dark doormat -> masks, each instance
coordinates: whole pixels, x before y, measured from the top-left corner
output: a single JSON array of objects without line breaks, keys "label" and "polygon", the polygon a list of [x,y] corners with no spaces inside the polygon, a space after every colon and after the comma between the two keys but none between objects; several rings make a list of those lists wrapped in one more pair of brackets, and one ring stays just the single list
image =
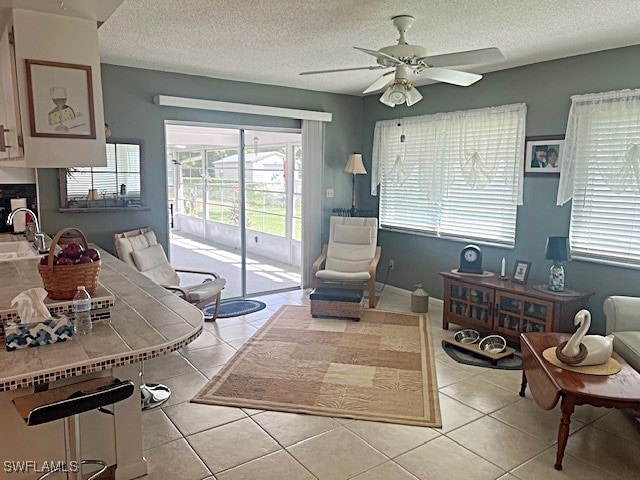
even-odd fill
[{"label": "dark doormat", "polygon": [[[228,318],[253,313],[261,310],[265,308],[266,304],[260,301],[247,299],[229,299],[220,301],[220,306],[218,318]],[[211,304],[201,309],[206,315],[213,315],[215,308],[215,304]]]},{"label": "dark doormat", "polygon": [[460,363],[464,364],[497,369],[517,370],[521,370],[523,364],[520,352],[516,351],[512,356],[497,360],[495,366],[491,360],[455,347],[455,346],[442,341],[442,348],[451,358]]}]

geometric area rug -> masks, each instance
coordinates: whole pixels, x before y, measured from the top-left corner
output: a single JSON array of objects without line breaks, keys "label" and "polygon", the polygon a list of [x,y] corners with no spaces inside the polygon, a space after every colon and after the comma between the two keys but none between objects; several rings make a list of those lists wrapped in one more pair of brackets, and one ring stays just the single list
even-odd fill
[{"label": "geometric area rug", "polygon": [[427,315],[367,309],[359,322],[341,319],[311,317],[308,306],[283,306],[227,363],[191,401],[198,403],[232,406],[432,427],[442,427],[434,359]]}]

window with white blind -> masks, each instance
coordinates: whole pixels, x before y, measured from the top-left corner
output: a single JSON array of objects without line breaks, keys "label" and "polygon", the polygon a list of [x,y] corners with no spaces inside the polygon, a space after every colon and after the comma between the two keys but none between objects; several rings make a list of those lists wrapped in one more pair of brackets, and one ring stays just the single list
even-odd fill
[{"label": "window with white blind", "polygon": [[60,170],[61,181],[60,185],[62,208],[97,208],[138,207],[143,206],[143,201],[141,185],[141,166],[142,144],[125,141],[114,141],[106,144],[106,166],[94,167],[76,167]]},{"label": "window with white blind", "polygon": [[429,115],[377,122],[374,135],[372,177],[372,195],[380,194],[379,211],[381,228],[507,246],[514,246],[517,208],[522,201],[523,154],[525,133],[526,104],[515,104],[503,106],[457,112]]},{"label": "window with white blind", "polygon": [[572,257],[599,262],[640,267],[640,90],[624,90],[603,93],[574,96],[568,120],[558,199],[559,206],[572,198],[570,240]]}]

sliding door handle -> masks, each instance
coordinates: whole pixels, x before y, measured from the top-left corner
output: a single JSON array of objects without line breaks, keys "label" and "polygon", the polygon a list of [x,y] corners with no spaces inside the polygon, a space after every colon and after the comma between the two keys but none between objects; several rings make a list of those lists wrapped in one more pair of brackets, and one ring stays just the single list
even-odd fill
[{"label": "sliding door handle", "polygon": [[4,128],[4,125],[0,124],[0,152],[6,152],[7,148],[11,148],[11,146],[6,144],[5,141],[5,133],[10,131],[8,129]]}]

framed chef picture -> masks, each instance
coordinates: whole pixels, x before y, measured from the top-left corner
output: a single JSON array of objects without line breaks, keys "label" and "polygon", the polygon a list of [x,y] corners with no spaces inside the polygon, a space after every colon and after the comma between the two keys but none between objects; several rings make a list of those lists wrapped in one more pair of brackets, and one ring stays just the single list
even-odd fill
[{"label": "framed chef picture", "polygon": [[94,113],[92,78],[91,66],[26,59],[27,88],[29,107],[29,118],[32,137],[96,139],[96,131]]}]

